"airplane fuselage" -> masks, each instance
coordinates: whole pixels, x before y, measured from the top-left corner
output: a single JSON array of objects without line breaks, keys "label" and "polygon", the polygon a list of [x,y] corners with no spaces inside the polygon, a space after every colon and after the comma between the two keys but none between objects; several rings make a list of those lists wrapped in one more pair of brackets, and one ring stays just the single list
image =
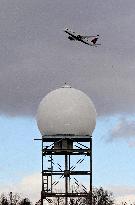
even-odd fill
[{"label": "airplane fuselage", "polygon": [[65,31],[65,34],[66,32],[69,36],[70,41],[71,40],[75,40],[80,41],[86,44],[90,45],[89,41],[87,44],[87,42],[83,40],[82,36],[77,34],[74,32],[68,29],[63,30]]}]

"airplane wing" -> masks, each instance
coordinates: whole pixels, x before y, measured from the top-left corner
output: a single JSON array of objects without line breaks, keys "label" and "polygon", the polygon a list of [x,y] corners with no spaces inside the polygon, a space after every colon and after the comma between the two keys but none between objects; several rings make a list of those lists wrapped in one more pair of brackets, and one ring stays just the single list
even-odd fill
[{"label": "airplane wing", "polygon": [[83,39],[88,38],[100,37],[98,36],[100,35],[94,35],[92,36],[82,36]]}]

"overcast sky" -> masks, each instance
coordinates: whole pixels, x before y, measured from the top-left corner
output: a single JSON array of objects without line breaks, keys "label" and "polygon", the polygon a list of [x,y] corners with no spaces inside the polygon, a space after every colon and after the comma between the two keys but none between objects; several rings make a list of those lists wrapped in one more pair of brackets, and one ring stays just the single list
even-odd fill
[{"label": "overcast sky", "polygon": [[[123,165],[120,170],[124,167],[124,160],[127,156],[127,151],[130,156],[130,162],[129,169],[122,173],[124,179],[126,172],[126,178],[125,185],[128,187],[123,187],[119,173],[116,179],[117,183],[113,184],[113,175],[111,180],[109,175],[101,181],[111,185],[112,189],[117,192],[126,193],[132,200],[135,193],[135,185],[130,181],[135,171],[133,157],[135,153],[135,85],[135,1],[133,0],[44,0],[0,0],[0,105],[1,139],[7,138],[1,146],[2,157],[5,155],[5,146],[10,146],[9,150],[14,152],[14,147],[11,146],[13,136],[16,142],[18,134],[25,138],[27,131],[31,138],[38,133],[37,128],[32,128],[35,124],[29,120],[34,120],[39,102],[50,91],[60,87],[66,82],[73,87],[81,90],[90,96],[95,105],[98,115],[98,121],[95,133],[98,139],[94,142],[97,146],[95,152],[95,158],[100,156],[103,151],[103,147],[99,148],[101,140],[103,146],[108,146],[104,152],[104,157],[113,152],[113,148],[123,150],[126,145],[124,155],[120,152],[119,159],[112,158],[112,164],[117,161],[117,168],[123,155]],[[100,35],[98,42],[102,45],[94,48],[79,42],[74,42],[69,40],[63,30],[66,27],[70,28],[78,33],[86,35]],[[36,174],[32,172],[32,168],[23,167],[24,174],[17,178],[19,183],[16,187],[29,183],[33,180],[38,181],[39,166],[38,164],[34,170]],[[97,168],[95,159],[95,168],[97,174],[94,183],[100,185],[100,175],[98,165],[102,169],[99,159]],[[9,173],[4,170],[1,176],[1,185],[0,190],[3,190],[5,180]],[[17,165],[20,159],[11,158],[9,164],[15,162]],[[25,143],[24,147],[30,146],[34,146],[25,139]],[[26,148],[26,153],[29,154],[29,148]],[[24,154],[21,159],[28,158]],[[14,173],[19,169],[16,165]],[[10,132],[13,126],[15,131]],[[11,178],[16,176],[10,173]],[[117,156],[119,151],[115,150]],[[19,141],[16,147],[20,146]],[[110,172],[107,168],[106,172]],[[132,173],[128,174],[132,169]],[[19,182],[20,178],[23,181]]]},{"label": "overcast sky", "polygon": [[[35,115],[38,104],[44,95],[45,95],[51,90],[61,86],[66,82],[70,84],[74,87],[82,90],[88,94],[94,102],[99,115],[114,114],[123,112],[133,114],[135,107],[135,83],[134,79],[135,71],[134,60],[135,46],[135,29],[133,24],[135,19],[135,4],[134,0],[125,1],[121,0],[113,1],[115,0],[96,0],[92,1],[84,0],[70,0],[66,1],[58,0],[53,1],[47,0],[29,0],[25,1],[19,0],[1,0],[0,3],[0,94],[0,111],[2,114],[15,115]],[[70,42],[67,38],[63,31],[64,27],[69,27],[75,31],[85,35],[99,34],[100,38],[101,46],[97,48],[92,48],[79,42]]]}]

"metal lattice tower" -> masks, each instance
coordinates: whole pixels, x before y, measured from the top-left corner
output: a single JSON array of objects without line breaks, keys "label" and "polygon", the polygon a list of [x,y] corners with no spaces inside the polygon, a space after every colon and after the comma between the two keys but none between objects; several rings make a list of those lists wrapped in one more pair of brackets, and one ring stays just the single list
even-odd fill
[{"label": "metal lattice tower", "polygon": [[[89,200],[90,204],[92,204],[92,137],[87,135],[85,136],[78,136],[80,137],[73,135],[59,135],[49,136],[47,135],[42,137],[42,183],[41,200],[41,204],[43,205],[44,204],[44,200],[48,200],[46,201],[51,204],[53,202],[53,198],[57,198],[58,205],[59,205],[59,199],[63,197],[65,201],[65,205],[69,204],[69,199],[83,197]],[[86,189],[84,185],[82,185],[83,188],[81,192],[76,192],[76,193],[71,191],[71,177],[76,180],[75,181],[74,183],[78,186],[79,186],[78,181],[75,177],[77,176],[87,176],[88,178],[88,190],[90,191],[86,191]],[[83,170],[83,171],[79,169],[75,170],[77,163],[81,163],[84,159],[79,159],[76,164],[76,165],[72,166],[71,165],[72,157],[75,156],[84,156],[89,158],[89,165],[90,165],[88,170]],[[60,192],[56,191],[55,187],[59,182],[61,178],[65,178],[64,187],[65,187],[62,192]],[[57,157],[64,156],[64,169],[62,169],[62,165],[61,165],[53,160],[53,156]],[[59,170],[55,170],[52,166],[56,164],[57,164]],[[48,142],[51,143],[49,146],[45,146]],[[86,143],[90,145],[88,146],[84,145],[84,143]],[[57,179],[54,177],[59,177],[59,180],[55,180]],[[44,158],[48,158],[46,160],[44,160]],[[48,169],[44,168],[48,166]]]}]

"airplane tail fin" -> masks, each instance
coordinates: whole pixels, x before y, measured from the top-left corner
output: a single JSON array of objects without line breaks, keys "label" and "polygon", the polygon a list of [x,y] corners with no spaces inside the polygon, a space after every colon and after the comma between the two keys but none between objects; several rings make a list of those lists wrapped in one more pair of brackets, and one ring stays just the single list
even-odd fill
[{"label": "airplane tail fin", "polygon": [[94,44],[96,44],[97,40],[99,39],[97,37],[93,39],[90,41]]}]

